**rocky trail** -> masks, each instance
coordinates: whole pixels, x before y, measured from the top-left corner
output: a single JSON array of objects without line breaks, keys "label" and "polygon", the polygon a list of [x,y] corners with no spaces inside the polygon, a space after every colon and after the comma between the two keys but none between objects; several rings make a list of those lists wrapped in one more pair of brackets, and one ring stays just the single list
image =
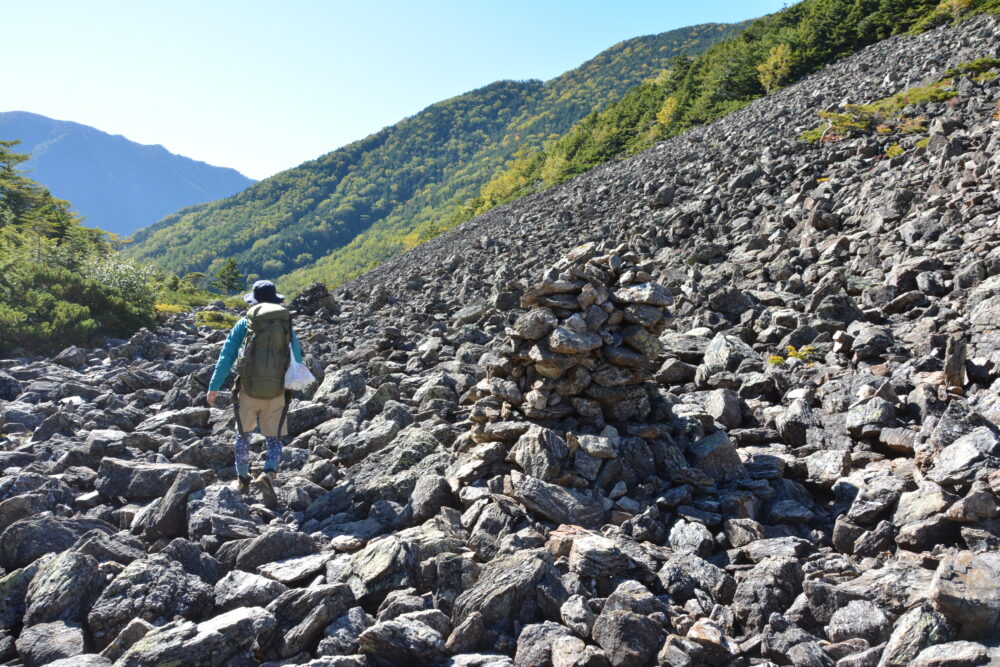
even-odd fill
[{"label": "rocky trail", "polygon": [[232,412],[226,405],[205,406],[205,387],[226,332],[196,327],[188,314],[99,349],[69,349],[52,359],[0,360],[0,663],[12,665],[233,665],[674,666],[958,667],[1000,664],[1000,81],[998,63],[952,75],[948,99],[907,103],[899,113],[928,130],[908,135],[887,127],[812,144],[798,137],[819,125],[818,110],[837,111],[939,81],[960,64],[1000,56],[1000,17],[977,17],[958,26],[887,40],[712,124],[475,219],[332,292],[316,285],[292,302],[308,362],[321,381],[293,403],[275,512],[232,489]]}]

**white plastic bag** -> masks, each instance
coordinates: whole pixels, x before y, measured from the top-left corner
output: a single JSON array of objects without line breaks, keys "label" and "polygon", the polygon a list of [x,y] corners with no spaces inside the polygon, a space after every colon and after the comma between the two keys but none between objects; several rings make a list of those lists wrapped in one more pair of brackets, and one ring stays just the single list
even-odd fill
[{"label": "white plastic bag", "polygon": [[290,361],[289,365],[284,377],[284,385],[286,389],[293,390],[299,390],[304,389],[314,383],[315,379],[308,367],[304,364],[295,360],[291,345],[289,345]]}]

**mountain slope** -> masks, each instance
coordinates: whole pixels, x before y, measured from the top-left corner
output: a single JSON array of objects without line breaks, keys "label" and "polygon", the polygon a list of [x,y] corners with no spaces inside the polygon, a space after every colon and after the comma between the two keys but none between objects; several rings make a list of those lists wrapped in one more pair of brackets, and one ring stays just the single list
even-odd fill
[{"label": "mountain slope", "polygon": [[[305,358],[322,382],[296,395],[288,414],[289,436],[275,480],[278,502],[235,490],[229,400],[206,408],[206,388],[223,340],[185,313],[104,350],[69,349],[55,358],[0,363],[0,498],[0,584],[8,588],[0,662],[39,664],[63,645],[103,648],[120,665],[186,664],[561,665],[983,665],[1000,663],[1000,395],[1000,116],[1000,17],[984,16],[947,29],[886,40],[724,118],[475,218],[335,290],[309,289],[291,303]],[[886,124],[851,123],[821,142],[803,138],[831,110],[843,116],[872,113]],[[137,618],[155,626],[139,641],[127,642]],[[268,577],[266,585],[245,584],[250,570]],[[254,445],[249,461],[255,473],[265,454]],[[922,116],[928,136],[911,130]]]},{"label": "mountain slope", "polygon": [[56,120],[28,112],[0,112],[0,140],[21,140],[18,150],[32,156],[25,166],[33,178],[45,186],[56,196],[71,201],[78,212],[85,217],[88,225],[126,236],[179,208],[232,195],[254,182],[233,169],[214,166],[171,153],[161,146],[137,144],[119,135],[112,135],[79,123]]},{"label": "mountain slope", "polygon": [[536,150],[549,136],[561,134],[583,116],[610,103],[642,80],[663,70],[677,54],[699,51],[741,27],[710,24],[624,41],[575,69],[549,81],[499,82],[432,106],[369,137],[270,178],[234,197],[179,211],[137,234],[132,254],[179,273],[215,268],[224,258],[234,257],[244,272],[274,277],[311,264],[344,245],[379,221],[393,230],[372,253],[379,261],[405,247],[404,236],[422,221],[443,218],[455,205],[475,194],[497,169],[520,150]]},{"label": "mountain slope", "polygon": [[921,31],[971,12],[1000,11],[999,0],[970,0],[959,3],[940,3],[936,0],[916,0],[902,4],[893,0],[804,0],[780,12],[758,19],[737,37],[715,44],[700,56],[675,67],[670,76],[641,84],[602,111],[590,115],[541,151],[525,156],[496,175],[466,207],[461,219],[467,219],[492,207],[562,181],[612,159],[638,152],[694,126],[708,123],[875,41],[904,31]]}]

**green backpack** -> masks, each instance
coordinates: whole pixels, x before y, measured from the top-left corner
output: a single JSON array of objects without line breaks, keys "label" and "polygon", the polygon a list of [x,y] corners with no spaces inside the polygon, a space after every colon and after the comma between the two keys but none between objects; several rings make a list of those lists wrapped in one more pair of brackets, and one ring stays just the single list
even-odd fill
[{"label": "green backpack", "polygon": [[291,317],[289,311],[281,305],[269,303],[263,303],[252,306],[247,313],[248,329],[243,348],[243,353],[238,363],[238,373],[241,391],[254,398],[267,399],[279,397],[285,392],[284,378],[290,362]]}]

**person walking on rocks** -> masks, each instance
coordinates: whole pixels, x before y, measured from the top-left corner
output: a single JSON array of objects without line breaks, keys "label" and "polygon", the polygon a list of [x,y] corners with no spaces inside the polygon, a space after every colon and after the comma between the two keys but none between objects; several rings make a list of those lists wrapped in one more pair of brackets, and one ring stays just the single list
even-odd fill
[{"label": "person walking on rocks", "polygon": [[236,361],[237,376],[233,389],[233,402],[236,419],[235,464],[237,475],[237,488],[242,492],[248,491],[251,483],[249,468],[249,433],[257,426],[267,442],[263,471],[253,482],[260,490],[266,505],[273,507],[277,504],[274,485],[282,447],[282,439],[287,433],[287,413],[291,397],[284,385],[284,378],[291,359],[302,363],[301,347],[291,325],[291,313],[282,304],[285,296],[278,294],[273,281],[261,280],[254,283],[252,292],[243,298],[251,306],[246,315],[233,326],[222,349],[209,385],[207,403],[214,407],[220,390]]}]

